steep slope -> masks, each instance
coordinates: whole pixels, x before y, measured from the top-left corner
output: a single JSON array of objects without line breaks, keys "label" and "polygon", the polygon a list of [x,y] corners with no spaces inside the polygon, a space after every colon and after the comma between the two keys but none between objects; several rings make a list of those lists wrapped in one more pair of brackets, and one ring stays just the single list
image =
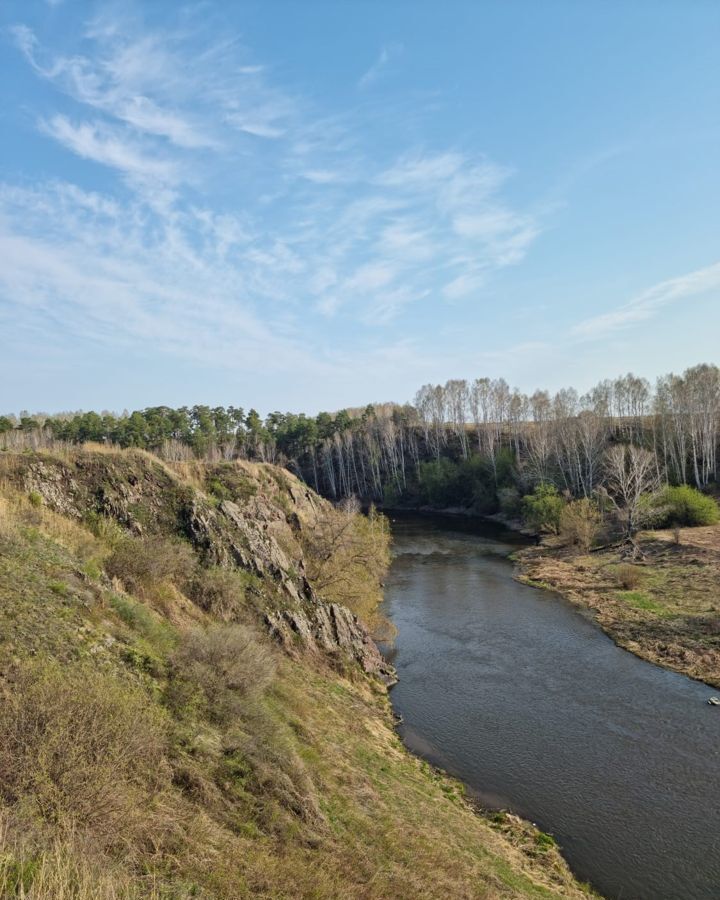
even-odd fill
[{"label": "steep slope", "polygon": [[236,464],[172,470],[143,453],[78,452],[64,457],[35,454],[0,455],[0,766],[0,896],[33,898],[338,897],[580,897],[586,893],[573,881],[550,839],[509,816],[480,817],[466,801],[459,786],[406,752],[394,732],[385,683],[392,676],[354,612],[342,604],[368,603],[347,573],[362,565],[372,591],[383,574],[367,560],[382,560],[383,525],[331,507],[286,473],[268,466]]}]

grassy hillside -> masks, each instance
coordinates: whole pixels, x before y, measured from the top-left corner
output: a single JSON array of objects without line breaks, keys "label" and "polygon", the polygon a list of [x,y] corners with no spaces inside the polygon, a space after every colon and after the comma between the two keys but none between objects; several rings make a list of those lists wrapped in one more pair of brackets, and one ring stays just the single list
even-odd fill
[{"label": "grassy hillside", "polygon": [[80,452],[68,456],[5,454],[0,457],[0,820],[0,896],[43,900],[73,898],[266,898],[583,897],[549,838],[511,816],[482,817],[465,801],[460,786],[406,752],[394,732],[384,678],[360,623],[338,603],[371,616],[387,559],[387,532],[381,520],[362,519],[351,510],[334,510],[286,473],[268,466],[237,464],[172,470],[139,452],[109,454]]}]

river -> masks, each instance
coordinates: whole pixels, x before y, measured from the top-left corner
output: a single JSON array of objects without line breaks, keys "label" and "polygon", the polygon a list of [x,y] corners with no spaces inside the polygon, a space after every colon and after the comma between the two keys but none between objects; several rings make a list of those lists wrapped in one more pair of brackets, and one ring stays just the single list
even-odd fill
[{"label": "river", "polygon": [[556,595],[515,582],[507,555],[520,538],[492,523],[435,516],[393,515],[394,557],[386,587],[385,611],[399,630],[392,649],[386,651],[399,672],[399,682],[391,691],[393,707],[403,717],[400,734],[410,748],[462,780],[485,807],[510,809],[554,835],[577,877],[590,882],[604,897],[626,900],[712,900],[720,899],[720,708],[705,704],[713,689],[648,663],[619,648],[586,617]]}]

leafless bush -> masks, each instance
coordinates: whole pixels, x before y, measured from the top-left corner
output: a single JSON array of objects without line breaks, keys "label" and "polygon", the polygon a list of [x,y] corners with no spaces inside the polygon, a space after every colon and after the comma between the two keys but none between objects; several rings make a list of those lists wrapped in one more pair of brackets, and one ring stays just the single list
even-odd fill
[{"label": "leafless bush", "polygon": [[605,452],[605,473],[607,495],[615,507],[624,530],[626,540],[632,541],[639,529],[651,523],[655,514],[651,504],[646,501],[659,484],[656,456],[644,448],[630,444],[619,444],[611,447]]},{"label": "leafless bush", "polygon": [[230,621],[236,618],[245,606],[245,594],[246,580],[243,573],[217,567],[198,570],[192,582],[191,591],[192,598],[200,607],[222,621]]},{"label": "leafless bush", "polygon": [[198,628],[187,632],[181,645],[172,656],[174,675],[168,691],[171,704],[179,711],[188,705],[218,724],[227,724],[240,717],[246,709],[249,700],[262,693],[270,685],[275,673],[275,660],[271,647],[249,628],[238,625],[215,625],[205,630]]},{"label": "leafless bush", "polygon": [[630,564],[624,564],[618,567],[617,574],[617,578],[620,585],[627,590],[632,590],[638,587],[641,581],[641,573],[637,566]]},{"label": "leafless bush", "polygon": [[127,536],[117,542],[112,553],[105,562],[105,568],[109,576],[119,578],[130,591],[137,591],[153,583],[168,579],[182,584],[191,578],[197,563],[195,555],[191,547],[179,539],[173,540],[158,536],[152,536],[141,538]]}]

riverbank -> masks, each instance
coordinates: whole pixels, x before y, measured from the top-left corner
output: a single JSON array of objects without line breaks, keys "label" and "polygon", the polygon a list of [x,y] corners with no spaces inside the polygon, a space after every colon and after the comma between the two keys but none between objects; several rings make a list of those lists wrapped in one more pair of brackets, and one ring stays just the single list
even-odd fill
[{"label": "riverbank", "polygon": [[556,591],[575,605],[590,612],[597,623],[617,644],[644,659],[720,688],[720,526],[682,529],[677,536],[669,531],[646,532],[638,536],[644,559],[636,564],[623,563],[616,548],[587,553],[562,545],[557,538],[546,538],[540,546],[527,548],[516,553],[519,581]]},{"label": "riverbank", "polygon": [[[376,508],[385,515],[402,514],[410,514],[446,516],[469,520],[487,521],[496,523],[506,529],[523,535],[529,539],[537,539],[537,532],[530,528],[519,518],[511,518],[500,512],[491,514],[478,512],[471,507],[462,506],[436,507],[430,505],[416,506],[404,506],[398,507],[377,505]],[[369,507],[369,503],[364,506]]]}]

